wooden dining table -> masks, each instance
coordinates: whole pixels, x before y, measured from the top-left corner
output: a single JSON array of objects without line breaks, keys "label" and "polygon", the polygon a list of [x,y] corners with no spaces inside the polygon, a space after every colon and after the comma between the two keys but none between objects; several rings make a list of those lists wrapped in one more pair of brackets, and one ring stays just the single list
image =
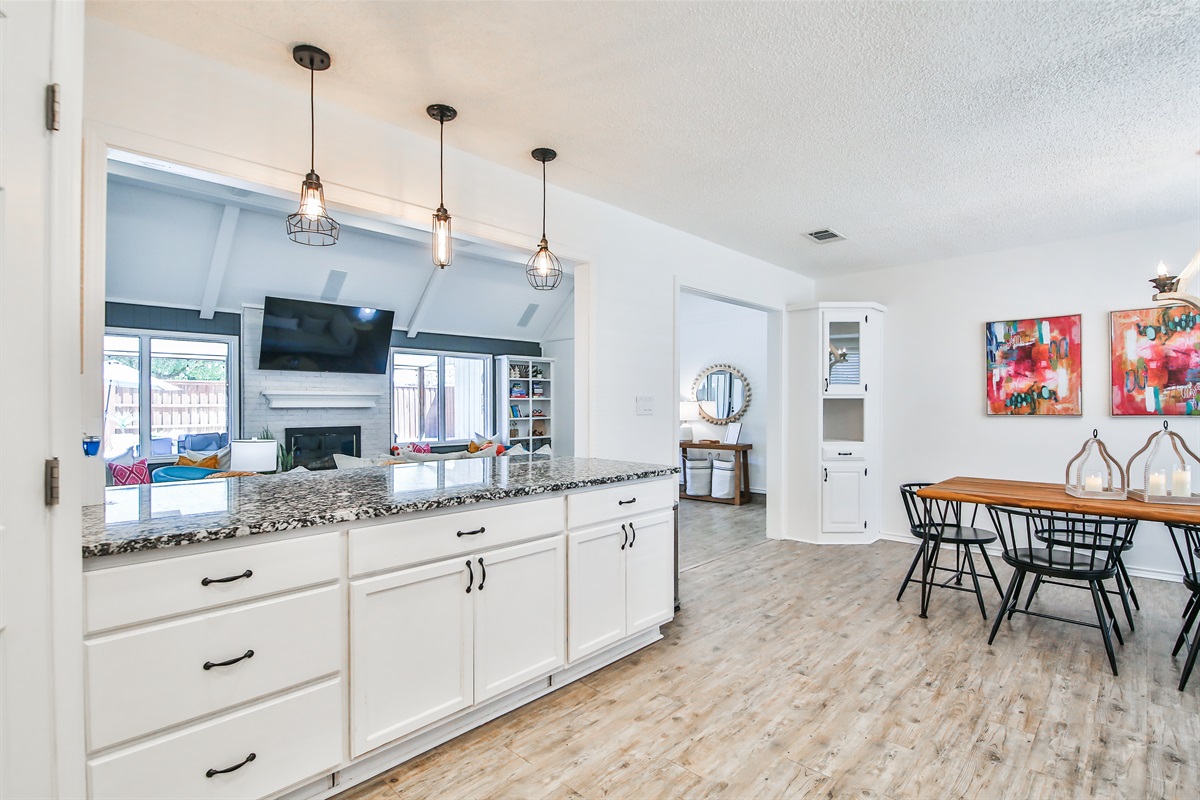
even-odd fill
[{"label": "wooden dining table", "polygon": [[1058,484],[958,476],[920,489],[917,493],[920,497],[934,500],[966,502],[981,505],[1008,506],[1031,509],[1095,515],[1169,523],[1200,525],[1200,505],[1149,503],[1131,499],[1117,500],[1079,498],[1067,494],[1064,484]]},{"label": "wooden dining table", "polygon": [[[1066,493],[1064,484],[957,476],[919,489],[916,495],[930,500],[962,502],[986,506],[1004,506],[1049,511],[1084,514],[1167,523],[1200,525],[1200,505],[1150,503],[1132,499],[1114,500],[1075,497]],[[930,596],[929,565],[935,565],[940,542],[935,542],[932,553],[928,553],[922,564],[922,599],[921,616],[926,618]]]}]

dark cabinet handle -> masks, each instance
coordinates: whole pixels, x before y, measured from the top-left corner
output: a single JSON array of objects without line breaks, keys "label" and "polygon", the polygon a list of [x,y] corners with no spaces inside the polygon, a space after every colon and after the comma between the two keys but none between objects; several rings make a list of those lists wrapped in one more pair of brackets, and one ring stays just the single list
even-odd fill
[{"label": "dark cabinet handle", "polygon": [[481,526],[481,527],[475,530],[467,531],[457,531],[456,536],[458,537],[481,534],[485,532],[485,527]]},{"label": "dark cabinet handle", "polygon": [[208,661],[203,664],[203,669],[207,671],[215,667],[223,667],[232,665],[246,659],[252,658],[255,654],[252,649],[248,649],[243,655],[221,662],[214,662]]},{"label": "dark cabinet handle", "polygon": [[618,505],[621,506],[628,504],[632,504],[636,503],[636,497],[629,500],[624,500],[618,501]]},{"label": "dark cabinet handle", "polygon": [[247,579],[252,577],[253,573],[249,568],[240,574],[217,579],[213,579],[206,577],[202,579],[201,584],[205,586],[216,583],[227,583],[242,579]]},{"label": "dark cabinet handle", "polygon": [[479,591],[483,591],[486,580],[486,568],[483,559],[479,557],[478,561],[481,571],[481,581],[478,587]]},{"label": "dark cabinet handle", "polygon": [[839,451],[838,454],[840,456],[850,456],[854,454],[851,452],[843,452]]},{"label": "dark cabinet handle", "polygon": [[620,548],[621,550],[625,550],[628,543],[629,538],[627,529],[625,524],[622,524],[621,528],[623,533],[623,542]]},{"label": "dark cabinet handle", "polygon": [[466,593],[471,593],[473,586],[473,572],[472,563],[469,559],[465,562],[468,569],[468,583],[466,589]]},{"label": "dark cabinet handle", "polygon": [[827,377],[824,381],[825,387],[825,391],[828,391],[829,387],[829,380]]},{"label": "dark cabinet handle", "polygon": [[827,468],[823,468],[824,478],[823,476],[823,481],[826,482],[828,481],[828,470]]},{"label": "dark cabinet handle", "polygon": [[241,768],[256,759],[256,754],[251,752],[243,761],[233,766],[222,769],[208,769],[205,774],[207,778],[211,778],[219,774],[224,774],[233,772]]},{"label": "dark cabinet handle", "polygon": [[629,523],[629,527],[632,533],[632,536],[629,545],[630,549],[632,549],[636,541],[636,529],[633,523]]}]

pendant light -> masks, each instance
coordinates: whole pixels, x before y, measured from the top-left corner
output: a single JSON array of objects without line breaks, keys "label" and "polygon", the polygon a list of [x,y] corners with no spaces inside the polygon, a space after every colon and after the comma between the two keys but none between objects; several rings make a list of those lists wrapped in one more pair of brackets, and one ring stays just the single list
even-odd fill
[{"label": "pendant light", "polygon": [[458,112],[452,107],[441,104],[427,106],[427,114],[434,120],[439,122],[439,206],[433,216],[433,264],[441,268],[451,265],[453,257],[451,233],[451,218],[444,204],[444,124],[455,119]]},{"label": "pendant light", "polygon": [[320,48],[310,45],[298,45],[293,50],[293,57],[296,63],[310,71],[310,169],[302,183],[300,205],[299,210],[287,217],[287,230],[289,238],[296,243],[314,246],[328,246],[337,243],[340,225],[327,214],[321,181],[315,170],[315,107],[314,92],[315,72],[327,70],[332,63],[329,54]]},{"label": "pendant light", "polygon": [[540,290],[553,290],[559,285],[563,273],[559,259],[550,251],[545,233],[546,203],[546,163],[555,159],[557,154],[552,148],[538,148],[531,152],[532,158],[542,163],[543,179],[543,214],[542,237],[535,253],[527,263],[527,277],[532,288]]}]

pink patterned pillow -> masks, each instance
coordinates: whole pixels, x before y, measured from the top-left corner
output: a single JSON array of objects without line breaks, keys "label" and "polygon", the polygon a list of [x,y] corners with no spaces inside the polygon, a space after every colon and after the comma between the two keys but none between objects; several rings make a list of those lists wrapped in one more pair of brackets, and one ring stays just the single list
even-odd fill
[{"label": "pink patterned pillow", "polygon": [[414,443],[409,446],[410,451],[414,453],[418,453],[431,454],[431,445],[427,443],[423,444],[419,443]]},{"label": "pink patterned pillow", "polygon": [[113,478],[113,483],[118,486],[148,484],[152,482],[146,459],[141,459],[128,466],[115,463],[109,463],[109,468]]}]

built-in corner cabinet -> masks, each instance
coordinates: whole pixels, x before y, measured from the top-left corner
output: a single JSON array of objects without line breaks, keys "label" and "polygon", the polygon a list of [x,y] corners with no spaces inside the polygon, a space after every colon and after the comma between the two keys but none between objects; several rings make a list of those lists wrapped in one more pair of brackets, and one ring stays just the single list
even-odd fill
[{"label": "built-in corner cabinet", "polygon": [[799,501],[790,534],[797,539],[822,543],[858,543],[877,539],[881,522],[882,493],[880,461],[882,452],[882,405],[884,394],[881,353],[886,309],[877,303],[837,303],[789,309],[790,347],[796,358],[789,380],[790,396],[796,399],[792,445],[795,459],[790,479],[791,495]]},{"label": "built-in corner cabinet", "polygon": [[496,434],[506,447],[521,445],[531,452],[552,443],[554,359],[505,355],[495,357],[496,403],[497,414]]}]

